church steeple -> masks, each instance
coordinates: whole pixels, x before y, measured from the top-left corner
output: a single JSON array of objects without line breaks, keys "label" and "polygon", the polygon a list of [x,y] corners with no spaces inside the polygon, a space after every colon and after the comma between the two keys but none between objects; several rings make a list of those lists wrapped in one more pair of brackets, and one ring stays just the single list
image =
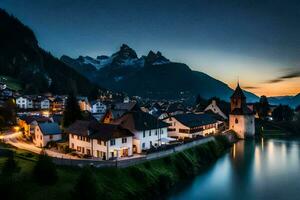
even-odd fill
[{"label": "church steeple", "polygon": [[239,82],[238,80],[237,86],[232,96],[231,97],[231,111],[232,111],[237,108],[239,109],[243,108],[246,104],[246,96],[245,96],[243,91],[240,86]]}]

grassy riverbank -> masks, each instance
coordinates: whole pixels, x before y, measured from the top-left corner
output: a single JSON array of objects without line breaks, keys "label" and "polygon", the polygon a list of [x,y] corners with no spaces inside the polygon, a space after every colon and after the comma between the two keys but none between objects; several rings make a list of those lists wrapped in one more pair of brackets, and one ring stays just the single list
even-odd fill
[{"label": "grassy riverbank", "polygon": [[[128,199],[132,198],[139,199],[152,199],[156,196],[161,197],[176,183],[185,178],[196,175],[209,164],[213,162],[229,148],[230,144],[225,137],[219,135],[216,140],[172,155],[164,158],[147,162],[123,169],[112,168],[98,169],[92,169],[95,177],[101,199]],[[41,186],[34,182],[31,174],[35,163],[35,157],[24,160],[24,154],[15,158],[22,170],[14,176],[14,180],[10,187],[5,187],[1,186],[4,191],[0,191],[2,193],[9,193],[17,198],[28,199],[71,199],[71,193],[78,177],[81,171],[79,168],[61,167],[57,167],[59,179],[55,185],[51,186]],[[0,158],[0,169],[4,162],[5,158]]]}]

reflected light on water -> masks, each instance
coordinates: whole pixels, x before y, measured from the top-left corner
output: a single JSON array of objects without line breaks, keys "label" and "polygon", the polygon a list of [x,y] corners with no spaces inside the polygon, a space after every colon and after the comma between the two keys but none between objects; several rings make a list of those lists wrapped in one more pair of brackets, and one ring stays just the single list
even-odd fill
[{"label": "reflected light on water", "polygon": [[236,152],[236,144],[234,142],[232,149],[232,157],[235,158]]}]

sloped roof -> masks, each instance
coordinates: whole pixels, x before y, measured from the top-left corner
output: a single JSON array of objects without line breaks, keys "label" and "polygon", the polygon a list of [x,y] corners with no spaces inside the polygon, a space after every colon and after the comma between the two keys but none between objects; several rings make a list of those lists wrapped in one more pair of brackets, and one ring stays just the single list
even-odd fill
[{"label": "sloped roof", "polygon": [[242,89],[241,89],[239,84],[238,84],[234,92],[231,97],[231,99],[234,98],[239,98],[246,99],[246,97]]},{"label": "sloped roof", "polygon": [[131,130],[132,129],[134,129],[138,131],[154,129],[163,128],[170,126],[166,123],[151,115],[151,114],[140,111],[131,111],[133,112],[128,112],[123,115],[123,116],[116,120],[115,119],[115,123],[121,124],[122,126]]},{"label": "sloped roof", "polygon": [[72,134],[79,135],[87,137],[94,139],[100,139],[104,141],[107,141],[114,138],[119,138],[133,136],[133,133],[126,129],[118,125],[108,124],[102,124],[95,121],[88,121],[78,120],[72,124],[66,131]]},{"label": "sloped roof", "polygon": [[211,116],[212,115],[206,114],[199,114],[189,113],[187,114],[183,114],[175,115],[174,118],[184,125],[191,128],[196,127],[202,126],[215,123],[218,121]]},{"label": "sloped roof", "polygon": [[56,123],[41,123],[37,125],[40,127],[41,131],[43,134],[44,135],[51,135],[60,134],[62,133],[60,129],[58,124]]},{"label": "sloped roof", "polygon": [[131,102],[127,103],[117,103],[114,105],[114,109],[119,110],[123,110],[130,111],[135,107],[137,103],[135,102]]},{"label": "sloped roof", "polygon": [[40,123],[45,122],[51,122],[51,119],[47,117],[43,116],[27,116],[22,119],[28,124],[33,123],[31,122],[36,121]]}]

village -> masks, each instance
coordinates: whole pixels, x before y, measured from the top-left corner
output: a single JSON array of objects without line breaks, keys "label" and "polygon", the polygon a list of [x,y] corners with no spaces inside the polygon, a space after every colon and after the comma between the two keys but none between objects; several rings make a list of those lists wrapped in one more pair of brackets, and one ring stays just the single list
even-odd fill
[{"label": "village", "polygon": [[[37,153],[46,152],[49,156],[64,159],[100,161],[117,160],[127,160],[147,157],[156,152],[162,152],[191,143],[196,145],[217,135],[234,132],[242,139],[248,136],[253,137],[255,133],[255,114],[253,110],[253,105],[246,103],[246,98],[239,85],[231,97],[231,105],[225,103],[214,97],[204,105],[199,104],[195,107],[185,105],[179,101],[141,101],[138,97],[130,98],[126,96],[122,99],[115,100],[110,94],[89,101],[88,97],[78,96],[70,97],[66,95],[20,95],[13,97],[18,110],[17,115],[17,125],[1,137],[3,141],[16,147]],[[81,117],[68,124],[64,124],[64,113],[71,100],[67,98],[72,98],[81,113]],[[7,96],[14,96],[13,92],[1,92]]]}]

